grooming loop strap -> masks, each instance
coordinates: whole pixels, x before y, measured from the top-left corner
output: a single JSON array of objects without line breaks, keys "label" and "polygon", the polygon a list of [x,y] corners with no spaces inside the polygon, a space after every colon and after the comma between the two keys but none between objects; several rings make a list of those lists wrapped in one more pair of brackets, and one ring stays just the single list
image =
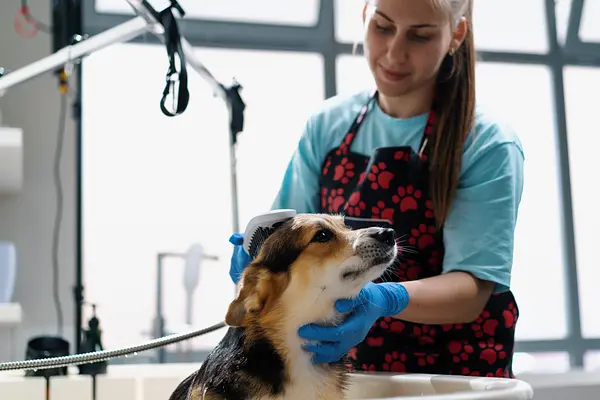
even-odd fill
[{"label": "grooming loop strap", "polygon": [[[159,20],[164,28],[164,37],[169,59],[169,68],[166,77],[166,83],[161,100],[160,107],[164,115],[169,116],[175,116],[184,112],[189,102],[188,79],[185,55],[181,43],[181,36],[179,31],[178,24],[173,13],[173,8],[177,9],[182,17],[186,14],[176,0],[171,0],[171,5],[159,13]],[[172,107],[170,111],[166,106],[166,101],[170,92],[172,95]],[[176,55],[179,60],[178,67],[176,65]],[[174,93],[177,92],[177,97]]]}]

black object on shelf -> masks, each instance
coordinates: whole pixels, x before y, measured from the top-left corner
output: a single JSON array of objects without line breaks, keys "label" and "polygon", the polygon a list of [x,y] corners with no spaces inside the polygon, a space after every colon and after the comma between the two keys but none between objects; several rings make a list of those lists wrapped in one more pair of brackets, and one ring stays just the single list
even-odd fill
[{"label": "black object on shelf", "polygon": [[[53,336],[39,336],[31,339],[27,342],[26,357],[25,355],[26,360],[49,358],[67,356],[69,355],[69,342],[62,338]],[[52,376],[58,376],[67,375],[67,368],[65,365],[64,367],[48,368],[36,370],[26,370],[25,376],[39,376],[48,378]]]},{"label": "black object on shelf", "polygon": [[[96,305],[92,303],[93,314],[88,323],[88,329],[83,330],[83,335],[79,353],[89,353],[103,350],[103,347],[101,339],[101,332],[99,319],[97,318],[96,311]],[[79,373],[83,375],[94,375],[105,374],[107,370],[107,360],[103,360],[95,363],[89,363],[78,365]]]}]

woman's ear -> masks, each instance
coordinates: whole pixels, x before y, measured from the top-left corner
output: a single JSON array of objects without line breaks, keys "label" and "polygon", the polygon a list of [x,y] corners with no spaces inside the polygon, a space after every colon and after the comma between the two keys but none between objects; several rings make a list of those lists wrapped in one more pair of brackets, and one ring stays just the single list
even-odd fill
[{"label": "woman's ear", "polygon": [[448,50],[456,51],[460,46],[463,42],[468,32],[468,25],[466,17],[461,17],[461,19],[459,20],[455,30],[454,30],[452,39],[450,45],[450,49]]},{"label": "woman's ear", "polygon": [[366,16],[368,5],[366,1],[363,7],[362,13],[362,17],[363,25],[366,21]]}]

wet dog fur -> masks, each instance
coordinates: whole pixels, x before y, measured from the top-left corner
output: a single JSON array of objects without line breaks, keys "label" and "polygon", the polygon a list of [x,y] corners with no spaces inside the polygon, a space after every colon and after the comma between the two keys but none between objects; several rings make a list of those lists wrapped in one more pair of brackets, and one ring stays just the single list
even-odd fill
[{"label": "wet dog fur", "polygon": [[394,261],[398,252],[392,229],[370,228],[352,230],[345,225],[342,217],[323,214],[299,214],[279,227],[263,244],[257,257],[246,268],[240,280],[238,295],[228,308],[225,321],[229,328],[220,342],[208,356],[199,369],[181,382],[171,395],[170,400],[307,400],[344,399],[348,383],[348,372],[343,360],[334,363],[313,365],[310,354],[302,349],[303,341],[297,334],[298,328],[307,323],[330,325],[341,322],[345,316],[336,311],[334,304],[337,299],[355,297],[366,283],[381,276]]}]

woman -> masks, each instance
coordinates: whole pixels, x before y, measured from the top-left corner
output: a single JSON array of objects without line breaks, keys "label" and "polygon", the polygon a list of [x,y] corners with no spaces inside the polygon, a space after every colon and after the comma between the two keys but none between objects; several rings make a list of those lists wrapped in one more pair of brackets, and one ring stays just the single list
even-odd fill
[{"label": "woman", "polygon": [[[336,306],[340,311],[353,311],[345,322],[337,327],[303,326],[299,336],[317,343],[305,346],[317,363],[337,361],[347,353],[357,370],[512,377],[512,359],[518,308],[510,288],[514,233],[523,184],[523,152],[517,136],[511,129],[494,121],[475,106],[475,57],[471,18],[471,0],[370,0],[363,11],[365,55],[378,90],[327,99],[322,109],[311,117],[286,172],[273,208],[291,208],[301,212],[343,213],[359,224],[363,220],[387,220],[393,227],[404,250],[394,271],[383,281],[368,284],[355,301],[341,299]],[[246,264],[237,246],[232,265],[232,278]],[[233,235],[231,242],[240,245],[240,235]]]}]

